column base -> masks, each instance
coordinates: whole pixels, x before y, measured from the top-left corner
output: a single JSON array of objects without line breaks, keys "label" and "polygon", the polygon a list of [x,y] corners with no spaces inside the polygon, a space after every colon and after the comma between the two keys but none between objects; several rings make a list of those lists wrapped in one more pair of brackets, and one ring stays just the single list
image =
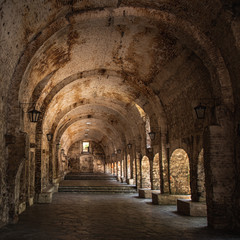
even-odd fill
[{"label": "column base", "polygon": [[152,193],[152,203],[158,205],[176,205],[177,203],[177,199],[190,199],[191,201],[191,195],[178,195],[166,194],[156,193]]},{"label": "column base", "polygon": [[181,214],[189,216],[200,216],[204,217],[207,216],[207,207],[205,202],[193,202],[190,200],[182,199],[178,199],[177,202],[177,211]]}]

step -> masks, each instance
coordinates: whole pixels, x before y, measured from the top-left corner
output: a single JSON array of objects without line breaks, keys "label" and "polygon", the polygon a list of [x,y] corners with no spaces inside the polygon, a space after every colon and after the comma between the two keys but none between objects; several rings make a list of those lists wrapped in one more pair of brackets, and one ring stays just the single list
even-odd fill
[{"label": "step", "polygon": [[117,177],[111,176],[92,176],[84,175],[86,176],[76,175],[66,175],[64,179],[67,180],[117,180]]},{"label": "step", "polygon": [[132,186],[121,186],[117,187],[107,186],[95,186],[97,187],[91,186],[60,186],[58,190],[60,192],[101,192],[118,193],[135,193],[137,192],[136,187]]}]

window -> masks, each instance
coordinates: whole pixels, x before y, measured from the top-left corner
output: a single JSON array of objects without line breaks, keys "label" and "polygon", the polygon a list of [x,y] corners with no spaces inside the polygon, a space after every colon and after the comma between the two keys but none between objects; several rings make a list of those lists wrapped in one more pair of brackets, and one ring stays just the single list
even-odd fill
[{"label": "window", "polygon": [[83,152],[89,152],[89,142],[83,142]]}]

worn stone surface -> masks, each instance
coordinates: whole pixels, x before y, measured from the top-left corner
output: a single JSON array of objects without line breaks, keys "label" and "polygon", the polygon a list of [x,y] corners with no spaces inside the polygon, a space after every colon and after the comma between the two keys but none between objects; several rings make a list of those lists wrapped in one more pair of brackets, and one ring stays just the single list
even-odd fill
[{"label": "worn stone surface", "polygon": [[58,239],[116,239],[207,239],[215,239],[219,240],[226,239],[239,239],[239,235],[234,235],[233,233],[219,232],[214,232],[206,227],[207,223],[206,218],[200,217],[190,217],[178,215],[174,206],[156,206],[147,203],[150,200],[143,200],[136,198],[134,194],[111,195],[62,193],[56,193],[53,198],[53,203],[48,205],[36,205],[30,208],[20,216],[20,220],[18,224],[8,226],[0,230],[1,239],[5,240],[16,239],[41,239],[45,238]]}]

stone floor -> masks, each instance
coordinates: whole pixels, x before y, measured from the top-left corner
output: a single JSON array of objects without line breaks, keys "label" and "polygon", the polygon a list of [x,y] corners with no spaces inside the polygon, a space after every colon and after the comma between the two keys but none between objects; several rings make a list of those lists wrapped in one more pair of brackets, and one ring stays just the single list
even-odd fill
[{"label": "stone floor", "polygon": [[56,193],[53,197],[53,204],[34,205],[20,215],[20,221],[14,225],[9,225],[0,230],[0,240],[39,240],[41,239],[48,240],[118,240],[165,239],[226,239],[240,239],[240,235],[210,230],[206,227],[207,223],[206,218],[202,217],[189,217],[177,215],[175,206],[166,206],[152,205],[150,200],[137,198],[137,194],[89,194],[67,193]]}]

